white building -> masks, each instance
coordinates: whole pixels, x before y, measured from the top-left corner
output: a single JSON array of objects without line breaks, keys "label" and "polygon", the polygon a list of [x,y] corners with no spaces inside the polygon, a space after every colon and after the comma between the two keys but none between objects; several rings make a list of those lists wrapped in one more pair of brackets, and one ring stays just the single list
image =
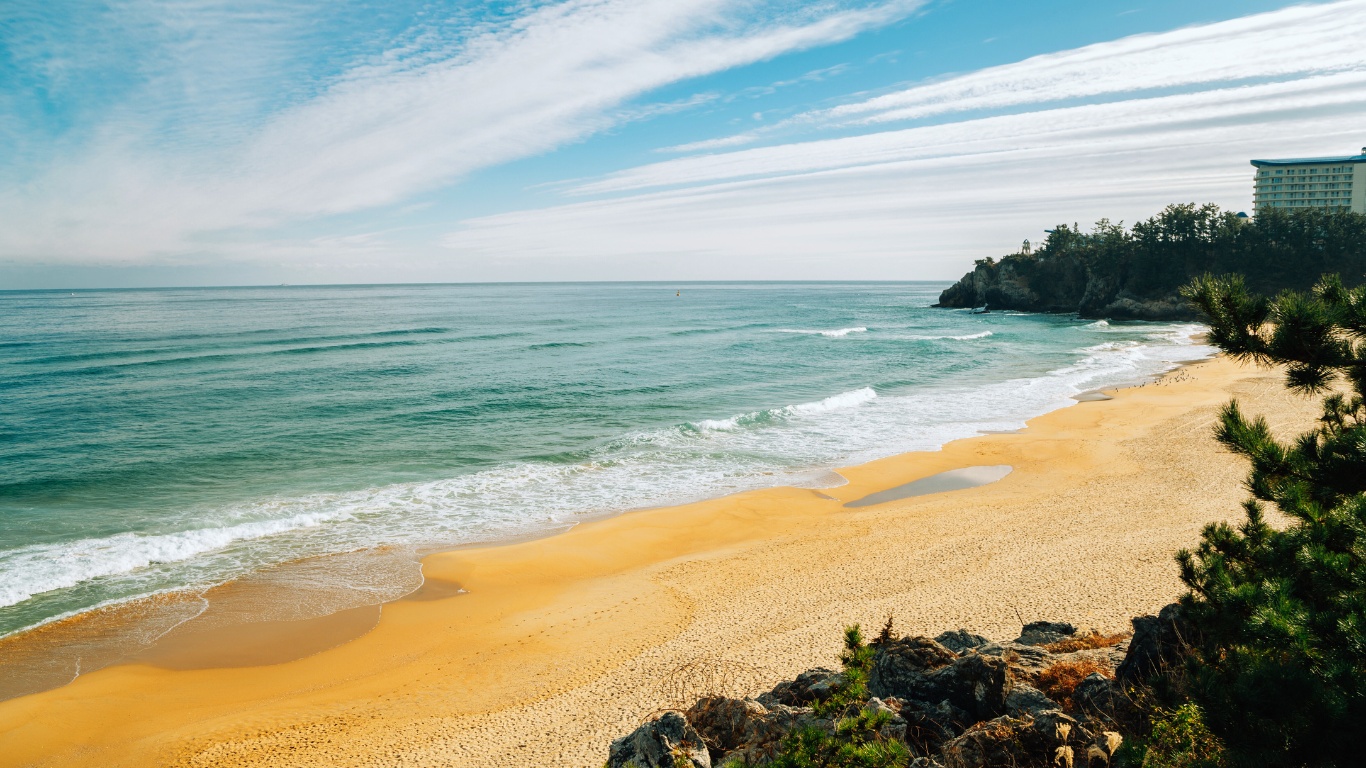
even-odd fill
[{"label": "white building", "polygon": [[1351,156],[1285,159],[1252,160],[1251,164],[1257,169],[1254,184],[1254,205],[1256,209],[1271,208],[1288,208],[1295,209],[1311,207],[1342,211],[1349,210],[1359,213],[1366,213],[1366,146],[1360,155]]}]

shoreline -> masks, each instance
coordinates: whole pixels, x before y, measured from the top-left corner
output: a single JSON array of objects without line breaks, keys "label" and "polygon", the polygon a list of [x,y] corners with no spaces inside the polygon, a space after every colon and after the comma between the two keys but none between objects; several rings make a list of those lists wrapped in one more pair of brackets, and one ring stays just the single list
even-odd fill
[{"label": "shoreline", "polygon": [[[252,657],[267,665],[297,660],[355,639],[365,633],[358,624],[331,620],[336,613],[360,614],[361,609],[378,609],[424,591],[427,580],[422,564],[429,556],[471,549],[502,547],[562,535],[579,526],[635,513],[710,502],[749,493],[792,487],[821,492],[849,485],[839,466],[803,470],[808,474],[826,475],[833,484],[816,486],[767,486],[663,506],[645,506],[586,514],[570,522],[485,540],[417,548],[387,545],[360,550],[319,555],[282,563],[217,584],[168,589],[147,596],[113,601],[56,617],[0,636],[0,672],[10,672],[15,665],[6,656],[42,663],[50,669],[36,685],[0,680],[0,702],[61,687],[94,670],[128,663],[166,663],[181,670],[187,658],[198,659],[194,668],[243,665]],[[406,592],[374,601],[352,601],[321,614],[301,618],[239,617],[237,622],[204,628],[206,614],[241,612],[239,592],[260,591],[260,577],[320,562],[378,555],[385,552],[407,552],[395,558],[412,562],[417,585]],[[1023,433],[1032,419],[1078,403],[1112,399],[1102,392],[1140,386],[1211,358],[1175,361],[1167,371],[1146,375],[1103,389],[1084,390],[1068,397],[1076,403],[1056,406],[1029,419],[1018,429],[981,431],[949,442],[990,435]],[[326,633],[327,639],[302,641],[295,652],[265,651],[245,656],[230,644],[216,643],[214,635],[235,636],[248,644],[263,645],[251,638],[251,626],[259,626],[266,637],[276,634],[286,637]],[[221,645],[222,653],[217,657],[187,647],[185,635],[207,638],[200,645]],[[104,646],[80,651],[86,635],[102,636]],[[856,466],[908,455],[941,451],[942,445],[935,449],[883,456]],[[81,669],[88,655],[105,658],[92,669]],[[143,632],[135,624],[155,624],[159,619],[163,626],[156,632]],[[121,627],[127,636],[108,640],[109,627]],[[334,595],[356,590],[355,585],[337,585]],[[179,606],[198,603],[201,609],[187,614]],[[172,614],[152,616],[158,606]],[[1203,343],[1203,334],[1195,334],[1191,343]],[[62,643],[77,649],[62,654]],[[156,634],[150,642],[139,635]],[[50,652],[39,646],[60,646]],[[73,667],[69,674],[62,672],[63,666]]]},{"label": "shoreline", "polygon": [[[1133,595],[1133,569],[1166,573],[1165,588],[1176,582],[1170,544],[1191,543],[1203,522],[1236,516],[1242,469],[1229,456],[1215,457],[1224,503],[1217,513],[1186,508],[1158,543],[1130,541],[1124,550],[1135,562],[1098,562],[1090,532],[1038,526],[1045,521],[1086,527],[1096,519],[1057,520],[1056,497],[1101,479],[1108,486],[1144,475],[1119,444],[1145,435],[1171,416],[1199,427],[1236,388],[1279,386],[1275,373],[1245,369],[1219,358],[1194,364],[1178,381],[1113,390],[1114,399],[1084,402],[1033,418],[1023,432],[964,438],[935,451],[903,454],[840,470],[847,484],[825,489],[769,488],[687,505],[627,512],[521,543],[441,551],[423,558],[423,579],[470,590],[385,603],[374,627],[349,642],[273,666],[215,667],[176,671],[144,664],[119,664],[83,676],[66,686],[0,703],[0,744],[16,765],[259,764],[296,760],[304,748],[323,760],[360,764],[392,747],[456,765],[511,765],[521,753],[595,766],[642,706],[670,699],[659,687],[687,688],[689,664],[725,669],[736,694],[833,657],[842,622],[877,623],[889,612],[910,618],[910,630],[935,632],[965,624],[1004,634],[1017,609],[1032,618],[1063,619],[1105,627],[1161,605],[1172,595],[1148,587]],[[1015,471],[991,484],[850,509],[846,503],[946,471],[976,465],[1011,465]],[[1087,564],[1087,578],[1037,572],[1038,562],[1018,563],[1020,538],[1004,548],[984,545],[1021,524],[994,516],[1043,499],[1044,516],[1015,532],[1039,548],[1038,557],[1057,565],[1060,544]],[[1003,561],[1010,576],[1031,575],[1011,598],[961,605],[965,581],[989,590]],[[515,722],[552,702],[578,704],[530,743]],[[1215,453],[1213,439],[1183,430],[1178,441],[1202,454]],[[919,545],[895,555],[886,541],[896,534]],[[1292,422],[1312,412],[1282,407]]]}]

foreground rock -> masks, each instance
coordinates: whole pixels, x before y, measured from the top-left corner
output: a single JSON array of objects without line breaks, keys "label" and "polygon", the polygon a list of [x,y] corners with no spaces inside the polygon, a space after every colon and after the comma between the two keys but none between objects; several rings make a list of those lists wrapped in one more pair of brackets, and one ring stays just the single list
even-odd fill
[{"label": "foreground rock", "polygon": [[809,726],[829,732],[834,730],[831,720],[816,717],[810,707],[794,707],[775,703],[767,706],[754,699],[736,699],[720,697],[708,697],[700,700],[686,712],[687,719],[700,735],[714,764],[719,765],[724,762],[739,761],[741,765],[763,765],[775,757],[783,739],[799,728]]},{"label": "foreground rock", "polygon": [[684,764],[690,768],[711,768],[712,763],[702,737],[679,712],[669,711],[645,724],[632,733],[613,742],[609,751],[608,768],[681,768]]},{"label": "foreground rock", "polygon": [[[1110,670],[1120,668],[1130,684],[1163,667],[1181,647],[1182,627],[1176,606],[1170,606],[1155,617],[1136,617],[1134,639],[1104,647],[1086,647],[1101,636],[1079,634],[1071,624],[1039,621],[1025,626],[1016,641],[994,642],[961,629],[932,639],[924,636],[875,640],[864,696],[851,702],[848,676],[826,668],[813,669],[754,698],[706,697],[684,712],[668,712],[611,744],[609,768],[673,766],[763,766],[778,757],[788,736],[805,727],[830,736],[861,713],[877,715],[875,739],[904,743],[913,755],[912,768],[1014,768],[1018,766],[1082,766],[1108,763],[1122,740],[1111,729],[1126,700]],[[1083,649],[1054,654],[1048,647]],[[1052,686],[1057,698],[1039,686]]]}]

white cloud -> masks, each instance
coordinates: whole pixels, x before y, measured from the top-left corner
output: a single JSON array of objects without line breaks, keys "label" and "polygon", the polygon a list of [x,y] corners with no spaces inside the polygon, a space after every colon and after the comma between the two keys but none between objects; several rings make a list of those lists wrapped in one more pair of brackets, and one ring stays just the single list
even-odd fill
[{"label": "white cloud", "polygon": [[747,0],[570,0],[536,7],[507,24],[485,27],[446,51],[415,44],[352,70],[317,96],[275,113],[256,131],[229,146],[154,146],[146,126],[121,119],[72,157],[57,158],[27,178],[15,173],[0,189],[0,254],[19,261],[135,260],[196,250],[206,233],[246,227],[271,227],[302,219],[398,203],[419,192],[441,187],[474,170],[547,151],[631,117],[620,105],[660,86],[841,39],[905,15],[918,0],[901,0],[869,6],[825,5],[777,13]]},{"label": "white cloud", "polygon": [[1235,87],[1204,92],[1044,110],[835,139],[828,139],[677,159],[625,170],[574,188],[577,194],[599,194],[669,186],[707,184],[725,180],[809,173],[815,171],[921,160],[962,160],[990,156],[993,162],[1009,162],[1011,154],[1027,150],[1056,150],[1065,153],[1083,148],[1098,137],[1109,142],[1127,136],[1158,136],[1169,142],[1188,124],[1206,123],[1245,126],[1247,140],[1254,140],[1283,123],[1303,124],[1293,118],[1296,112],[1334,105],[1357,106],[1366,90],[1365,70],[1308,78],[1294,82]]},{"label": "white cloud", "polygon": [[[492,253],[516,254],[546,275],[570,265],[620,265],[619,276],[694,278],[948,278],[960,275],[972,258],[1003,253],[1055,223],[1145,217],[1170,202],[1211,201],[1236,209],[1250,205],[1252,157],[1353,153],[1366,141],[1366,47],[1343,44],[1344,33],[1362,39],[1365,2],[1296,8],[1262,16],[1053,54],[1041,69],[1038,58],[926,86],[931,91],[843,113],[867,118],[910,108],[951,109],[947,94],[1029,109],[932,125],[669,160],[632,168],[580,185],[572,191],[582,195],[628,195],[470,220],[446,238],[446,245],[465,260]],[[1087,88],[1086,65],[1100,49],[1108,50],[1090,90],[1108,98],[1077,106],[1058,94]],[[1235,53],[1253,77],[1235,76]],[[1297,53],[1275,43],[1278,38],[1298,42]],[[1274,54],[1268,64],[1255,54],[1264,47]],[[1188,88],[1167,91],[1179,74]],[[1154,57],[1177,63],[1160,69]],[[1131,72],[1127,85],[1114,73]]]},{"label": "white cloud", "polygon": [[666,148],[673,153],[711,152],[751,144],[798,129],[862,126],[898,121],[943,118],[954,114],[1029,109],[1066,102],[1123,98],[1136,94],[1221,89],[1240,83],[1291,81],[1317,74],[1366,70],[1366,1],[1350,0],[1322,5],[1294,6],[1276,11],[1160,33],[1131,36],[932,81],[836,107],[803,113],[768,127]]},{"label": "white cloud", "polygon": [[1316,74],[1366,68],[1366,2],[1351,0],[1323,5],[1296,6],[1276,11],[1162,33],[1139,35],[1046,55],[914,87],[809,115],[806,119],[868,123],[921,118],[942,114],[975,111],[1162,89],[1186,89],[1266,79],[1282,80]]}]

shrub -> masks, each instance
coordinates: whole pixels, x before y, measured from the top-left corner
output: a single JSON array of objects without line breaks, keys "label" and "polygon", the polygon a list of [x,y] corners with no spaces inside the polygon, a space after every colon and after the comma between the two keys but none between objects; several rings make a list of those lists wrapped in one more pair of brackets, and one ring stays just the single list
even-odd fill
[{"label": "shrub", "polygon": [[1108,635],[1093,631],[1089,634],[1071,637],[1053,643],[1043,644],[1043,649],[1053,653],[1069,653],[1078,651],[1112,647],[1128,639],[1132,635],[1128,633],[1119,633]]},{"label": "shrub", "polygon": [[1065,708],[1072,708],[1072,696],[1076,688],[1085,678],[1094,673],[1098,673],[1111,678],[1112,673],[1109,667],[1093,660],[1085,659],[1084,660],[1056,663],[1039,674],[1036,683],[1036,687]]},{"label": "shrub", "polygon": [[866,700],[869,696],[867,682],[875,650],[864,642],[860,626],[856,624],[845,629],[844,638],[844,649],[841,655],[843,683],[830,697],[813,705],[813,710],[816,714],[824,716],[835,716],[844,711],[850,703]]},{"label": "shrub", "polygon": [[[890,720],[890,713],[883,711],[876,712],[860,709],[853,716],[841,717],[852,706],[860,706],[869,698],[866,683],[876,649],[865,643],[859,625],[845,629],[842,657],[844,683],[833,695],[812,707],[816,714],[837,719],[833,735],[814,727],[802,727],[784,739],[778,754],[770,765],[774,768],[903,768],[909,764],[911,755],[906,745],[900,741],[883,738],[879,732]],[[889,621],[884,634],[891,632]]]},{"label": "shrub", "polygon": [[1209,730],[1204,721],[1202,710],[1195,704],[1189,703],[1172,710],[1159,710],[1153,718],[1151,735],[1145,744],[1138,745],[1135,752],[1141,752],[1141,756],[1131,753],[1131,759],[1140,758],[1131,763],[1145,768],[1225,768],[1224,746]]},{"label": "shrub", "polygon": [[[1267,766],[1344,766],[1360,764],[1358,736],[1366,714],[1366,403],[1366,288],[1347,290],[1335,276],[1322,279],[1309,294],[1283,293],[1274,300],[1248,294],[1241,277],[1203,277],[1182,292],[1210,318],[1209,340],[1234,358],[1285,367],[1287,387],[1298,394],[1324,394],[1319,425],[1288,444],[1275,440],[1264,418],[1248,419],[1234,400],[1224,408],[1217,431],[1219,442],[1251,463],[1247,486],[1253,497],[1244,504],[1245,520],[1236,528],[1223,523],[1206,526],[1197,550],[1178,553],[1182,581],[1191,589],[1181,603],[1195,634],[1191,690],[1211,731],[1224,742],[1231,764]],[[1264,519],[1264,504],[1274,505],[1289,522],[1275,527]]]}]

